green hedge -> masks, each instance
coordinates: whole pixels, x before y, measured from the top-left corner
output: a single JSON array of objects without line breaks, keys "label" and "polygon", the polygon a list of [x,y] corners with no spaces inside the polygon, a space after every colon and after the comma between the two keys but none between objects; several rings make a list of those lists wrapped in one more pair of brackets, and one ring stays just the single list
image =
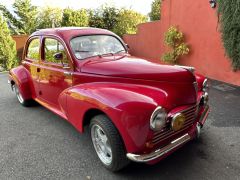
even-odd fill
[{"label": "green hedge", "polygon": [[222,38],[226,52],[227,56],[231,59],[232,65],[232,66],[235,71],[240,70],[240,1],[238,0],[218,0],[218,10],[221,24],[221,28]]}]

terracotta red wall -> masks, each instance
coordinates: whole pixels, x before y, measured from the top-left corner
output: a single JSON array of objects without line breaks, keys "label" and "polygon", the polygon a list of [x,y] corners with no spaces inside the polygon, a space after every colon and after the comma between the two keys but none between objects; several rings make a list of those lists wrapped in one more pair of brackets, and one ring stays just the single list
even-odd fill
[{"label": "terracotta red wall", "polygon": [[26,40],[27,42],[27,40],[29,36],[27,35],[16,35],[12,36],[13,39],[16,43],[17,54],[20,60],[22,57],[23,50]]},{"label": "terracotta red wall", "polygon": [[162,20],[138,25],[138,31],[136,35],[125,35],[124,38],[125,42],[130,45],[130,53],[133,55],[145,58],[155,62],[161,63],[160,59],[162,55],[167,49],[164,45],[163,40],[164,32],[172,25],[178,26],[181,31],[186,35],[186,42],[190,45],[191,53],[180,60],[180,64],[194,66],[197,71],[211,78],[237,85],[240,85],[240,71],[236,72],[232,72],[231,64],[225,55],[219,31],[218,19],[216,9],[211,8],[208,0],[201,0],[197,1],[189,0],[164,0],[162,6]]}]

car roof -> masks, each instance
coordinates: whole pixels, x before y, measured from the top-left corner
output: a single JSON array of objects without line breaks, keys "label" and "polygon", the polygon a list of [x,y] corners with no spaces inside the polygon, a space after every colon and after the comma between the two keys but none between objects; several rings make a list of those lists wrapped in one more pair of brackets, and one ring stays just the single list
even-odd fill
[{"label": "car roof", "polygon": [[84,35],[102,34],[111,35],[116,35],[110,31],[109,31],[105,29],[96,28],[88,27],[59,27],[61,28],[56,28],[42,29],[38,30],[31,35],[32,36],[44,36],[42,35],[49,36],[58,36],[66,40],[68,40],[74,37]]}]

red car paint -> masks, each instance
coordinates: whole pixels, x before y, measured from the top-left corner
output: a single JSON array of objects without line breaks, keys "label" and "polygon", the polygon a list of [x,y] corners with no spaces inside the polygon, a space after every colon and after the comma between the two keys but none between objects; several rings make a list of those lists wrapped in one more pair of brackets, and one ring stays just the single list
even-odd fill
[{"label": "red car paint", "polygon": [[[118,130],[123,140],[127,153],[142,153],[150,152],[160,147],[187,132],[188,131],[193,139],[196,133],[191,133],[195,128],[205,107],[200,105],[202,94],[202,84],[205,78],[199,74],[195,74],[181,67],[155,64],[139,58],[133,57],[126,53],[121,53],[104,57],[97,56],[83,60],[78,60],[73,53],[70,46],[70,40],[75,37],[79,36],[100,34],[113,36],[117,38],[124,44],[121,39],[111,32],[105,30],[93,28],[57,28],[37,31],[31,35],[25,46],[22,62],[20,66],[11,70],[9,74],[10,81],[17,84],[24,99],[33,99],[60,116],[67,120],[81,132],[84,130],[84,124],[88,122],[87,113],[97,110],[106,114],[112,121]],[[154,134],[149,125],[150,116],[157,106],[161,106],[165,108],[170,115],[197,104],[199,110],[194,124],[187,129],[171,136],[155,145],[150,147],[145,144],[153,138]],[[63,44],[69,63],[69,68],[65,69],[62,65],[44,62],[44,52],[43,43],[45,37],[51,37],[57,39]],[[33,38],[39,38],[41,43],[41,47],[39,50],[40,58],[37,62],[26,57],[28,46]],[[199,84],[196,88],[196,82]]]}]

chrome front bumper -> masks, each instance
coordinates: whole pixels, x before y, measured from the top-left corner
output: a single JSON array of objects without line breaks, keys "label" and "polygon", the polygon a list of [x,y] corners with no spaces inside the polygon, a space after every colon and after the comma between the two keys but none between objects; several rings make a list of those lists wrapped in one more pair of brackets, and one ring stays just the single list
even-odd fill
[{"label": "chrome front bumper", "polygon": [[[157,159],[165,155],[166,154],[182,145],[191,140],[191,137],[189,133],[186,133],[186,134],[172,141],[172,142],[165,146],[159,149],[158,149],[151,153],[147,154],[138,155],[138,154],[127,153],[127,158],[131,160],[136,162],[140,162],[144,163],[145,162],[149,162],[153,160]],[[200,135],[201,129],[207,118],[210,110],[208,105],[207,104],[204,108],[204,110],[201,115],[196,126],[196,130],[195,130],[197,139]]]},{"label": "chrome front bumper", "polygon": [[191,138],[189,134],[188,133],[184,135],[177,139],[176,139],[169,144],[149,154],[137,155],[138,154],[127,153],[127,158],[133,161],[138,162],[148,162],[156,159],[161,157],[169,152],[191,140]]}]

